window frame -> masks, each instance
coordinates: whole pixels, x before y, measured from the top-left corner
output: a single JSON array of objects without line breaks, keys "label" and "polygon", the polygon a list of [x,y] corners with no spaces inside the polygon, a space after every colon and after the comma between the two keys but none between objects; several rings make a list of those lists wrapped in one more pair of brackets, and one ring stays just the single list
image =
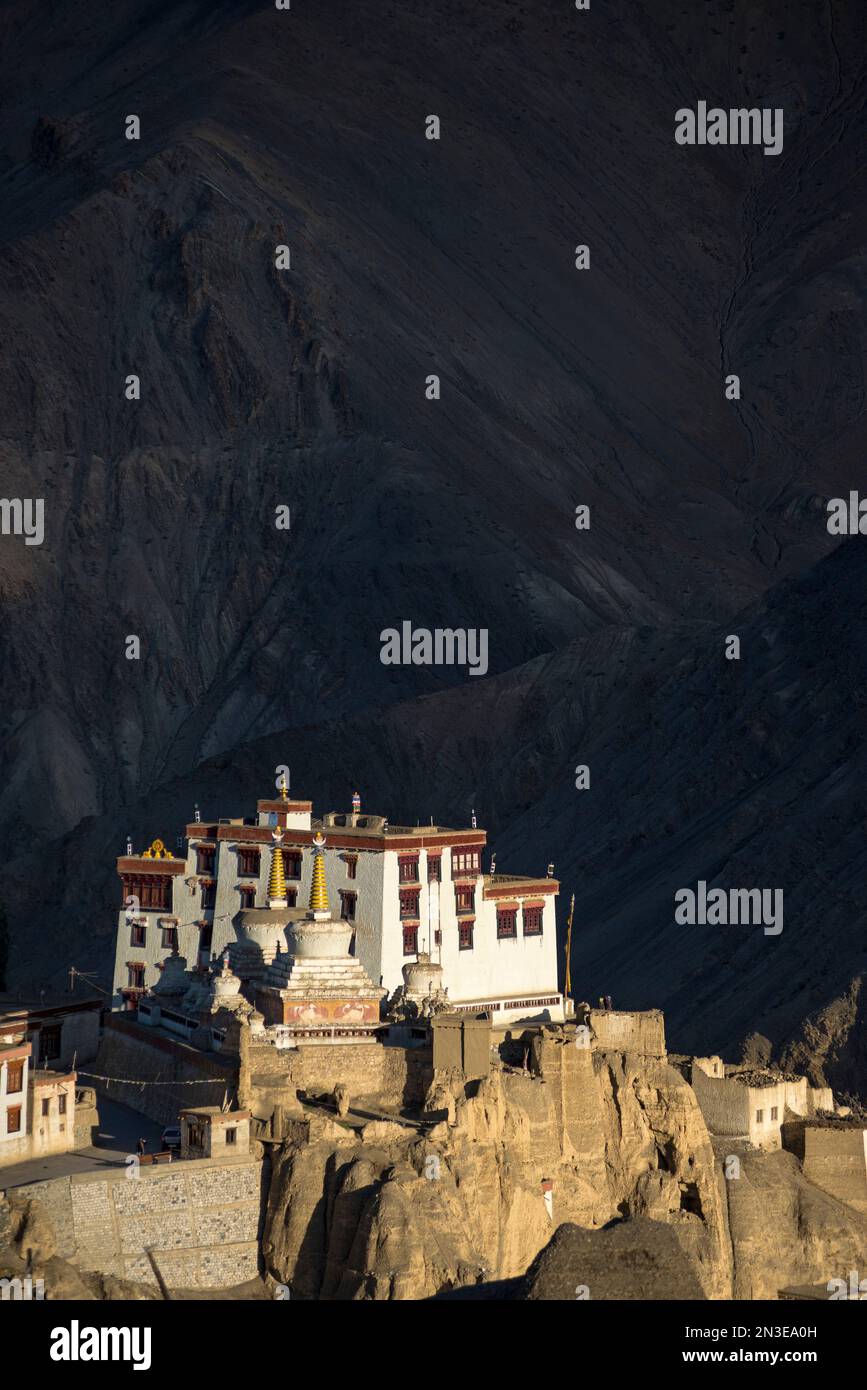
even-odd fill
[{"label": "window frame", "polygon": [[468,913],[475,914],[476,909],[475,898],[476,889],[474,885],[460,884],[456,884],[455,889],[455,905],[457,915]]},{"label": "window frame", "polygon": [[409,925],[404,925],[402,929],[403,956],[418,956],[418,935],[419,927],[417,923]]},{"label": "window frame", "polygon": [[474,933],[475,919],[469,919],[471,920],[458,922],[458,950],[474,950]]},{"label": "window frame", "polygon": [[[506,940],[517,939],[518,933],[518,908],[502,908],[498,907],[496,913],[496,932],[497,940]],[[504,929],[504,919],[510,919],[511,930]]]},{"label": "window frame", "polygon": [[[539,906],[529,907],[524,906],[522,910],[522,933],[524,937],[537,937],[544,935],[544,908]],[[538,917],[538,927],[528,925],[528,916],[531,914]]]},{"label": "window frame", "polygon": [[[15,1059],[7,1063],[6,1090],[6,1095],[21,1094],[24,1089],[24,1085],[25,1063],[24,1059]],[[18,1084],[12,1085],[13,1078],[17,1079]]]},{"label": "window frame", "polygon": [[[238,847],[238,877],[259,877],[261,872],[261,850],[253,847]],[[254,863],[256,867],[247,867],[250,863]]]}]

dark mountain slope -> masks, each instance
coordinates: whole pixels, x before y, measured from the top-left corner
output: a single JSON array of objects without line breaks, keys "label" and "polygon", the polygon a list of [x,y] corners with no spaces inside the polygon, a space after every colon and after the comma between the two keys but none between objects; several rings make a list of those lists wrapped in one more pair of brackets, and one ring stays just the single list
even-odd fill
[{"label": "dark mountain slope", "polygon": [[[786,577],[850,594],[852,561],[829,554],[823,500],[861,481],[864,408],[864,75],[867,10],[847,3],[641,3],[589,11],[488,0],[423,8],[318,0],[281,14],[265,3],[63,5],[10,0],[0,17],[5,83],[0,114],[0,473],[4,495],[46,499],[45,545],[0,537],[0,830],[19,979],[77,964],[107,969],[115,903],[112,861],[125,835],[174,834],[195,802],[241,812],[287,761],[299,791],[342,805],[355,782],[394,818],[479,816],[501,837],[501,867],[556,865],[581,893],[582,971],[588,989],[665,1005],[682,1036],[727,1046],[756,1026],[780,1041],[857,975],[857,934],[844,950],[843,920],[858,885],[853,852],[860,786],[837,764],[857,750],[853,669],[819,646],[832,626],[815,598],[816,634],[798,627],[803,594]],[[701,873],[787,888],[784,937],[685,945],[670,928],[671,895]],[[489,628],[491,675],[380,664],[379,631],[407,618],[420,625]],[[674,110],[699,101],[785,108],[784,152],[675,145]],[[722,631],[774,584],[765,621],[784,624],[775,648],[751,624],[740,666],[721,661]],[[575,761],[592,765],[593,796],[571,788]],[[723,377],[741,375],[742,400],[724,400]],[[573,269],[577,244],[591,245],[591,271]],[[291,532],[273,527],[277,505],[292,507]],[[142,660],[124,659],[126,635],[141,636]],[[141,142],[123,139],[129,113],[142,120]],[[574,530],[577,504],[591,506],[591,530]],[[429,113],[442,119],[441,141],[423,139]],[[128,374],[141,376],[141,401],[124,400]],[[286,243],[293,268],[276,271],[273,250]],[[425,399],[428,374],[441,376],[442,400]]]}]

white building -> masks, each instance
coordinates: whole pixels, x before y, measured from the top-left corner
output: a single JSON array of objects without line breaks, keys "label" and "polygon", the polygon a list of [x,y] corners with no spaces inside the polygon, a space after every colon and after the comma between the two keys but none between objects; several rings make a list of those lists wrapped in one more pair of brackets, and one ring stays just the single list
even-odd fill
[{"label": "white building", "polygon": [[451,1006],[468,1010],[490,1009],[495,1024],[523,1017],[564,1018],[564,1001],[558,987],[555,905],[559,885],[555,879],[482,873],[485,830],[393,826],[383,817],[362,813],[356,796],[353,811],[312,818],[312,802],[282,797],[258,801],[256,818],[193,822],[186,826],[183,848],[174,857],[158,840],[143,854],[130,853],[117,859],[124,895],[118,923],[114,1007],[134,1007],[141,992],[157,983],[162,963],[176,945],[189,961],[206,965],[236,939],[232,921],[239,909],[266,906],[275,828],[280,829],[289,905],[301,917],[309,897],[315,832],[324,832],[327,891],[332,905],[355,926],[353,948],[370,978],[392,992],[403,983],[402,967],[424,950],[441,964]]}]

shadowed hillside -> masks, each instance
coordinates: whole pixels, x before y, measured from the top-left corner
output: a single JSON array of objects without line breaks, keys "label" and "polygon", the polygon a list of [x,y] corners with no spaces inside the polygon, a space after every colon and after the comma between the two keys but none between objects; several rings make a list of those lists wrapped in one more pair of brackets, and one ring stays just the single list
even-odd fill
[{"label": "shadowed hillside", "polygon": [[[808,1015],[844,996],[863,967],[860,768],[859,542],[832,554],[823,505],[863,475],[865,10],[848,3],[637,3],[589,11],[486,0],[425,8],[306,0],[281,14],[265,3],[64,5],[9,0],[0,18],[5,81],[0,117],[0,464],[5,495],[45,498],[45,544],[0,537],[1,844],[6,853],[14,980],[63,975],[69,962],[107,974],[116,907],[113,861],[125,837],[173,836],[193,806],[242,815],[286,761],[298,793],[343,806],[355,784],[392,819],[466,819],[471,804],[499,841],[499,867],[556,868],[578,895],[576,987],[667,1008],[674,1042],[728,1047],[754,1028],[783,1044]],[[786,889],[785,933],[685,937],[671,922],[672,892],[701,878]],[[699,101],[784,108],[784,152],[675,145],[674,110]],[[380,664],[379,632],[406,619],[424,627],[487,627],[491,674]],[[741,663],[722,660],[723,635],[742,633]],[[591,764],[592,792],[573,790],[575,763]],[[742,400],[725,400],[724,377],[740,374]],[[441,140],[423,138],[427,114],[440,115]],[[276,506],[291,506],[291,531],[274,528]],[[141,661],[124,659],[127,635],[141,637]],[[128,114],[140,116],[141,141],[123,138]],[[574,529],[576,505],[590,506],[590,530]],[[573,267],[580,243],[591,246],[591,270]],[[124,398],[128,374],[141,377],[141,400]],[[276,246],[291,248],[291,270],[275,269]],[[428,374],[441,377],[441,400],[425,398]]]}]

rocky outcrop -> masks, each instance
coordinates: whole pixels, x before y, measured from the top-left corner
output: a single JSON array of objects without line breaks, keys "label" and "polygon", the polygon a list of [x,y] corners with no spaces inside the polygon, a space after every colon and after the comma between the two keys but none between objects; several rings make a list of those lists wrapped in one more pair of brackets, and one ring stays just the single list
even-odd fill
[{"label": "rocky outcrop", "polygon": [[569,1224],[562,1225],[513,1291],[512,1297],[533,1301],[600,1300],[695,1300],[704,1297],[690,1261],[670,1226],[643,1217],[613,1224],[601,1231],[591,1231]]},{"label": "rocky outcrop", "polygon": [[851,1269],[863,1270],[867,1261],[867,1217],[805,1180],[796,1156],[785,1151],[753,1152],[739,1154],[739,1174],[724,1181],[734,1262],[732,1297],[742,1299],[776,1299],[782,1286],[825,1284],[832,1277],[848,1278]]},{"label": "rocky outcrop", "polygon": [[454,1124],[443,1121],[423,1135],[394,1126],[369,1126],[358,1140],[339,1126],[321,1121],[312,1143],[297,1135],[276,1155],[263,1250],[269,1275],[305,1298],[425,1298],[450,1289],[520,1276],[564,1220],[597,1230],[616,1218],[637,1216],[661,1220],[672,1228],[706,1297],[726,1297],[731,1283],[731,1258],[723,1206],[707,1132],[693,1094],[680,1075],[664,1063],[633,1060],[618,1054],[599,1056],[551,1040],[540,1076],[497,1069],[458,1099]]}]

